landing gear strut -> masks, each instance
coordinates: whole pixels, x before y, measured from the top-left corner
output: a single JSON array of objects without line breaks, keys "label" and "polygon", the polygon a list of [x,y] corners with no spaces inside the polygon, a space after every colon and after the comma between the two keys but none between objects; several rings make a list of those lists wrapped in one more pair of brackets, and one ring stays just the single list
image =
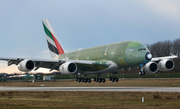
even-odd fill
[{"label": "landing gear strut", "polygon": [[139,73],[140,77],[142,75],[145,75],[145,71],[144,73],[143,68],[141,68],[141,71]]}]

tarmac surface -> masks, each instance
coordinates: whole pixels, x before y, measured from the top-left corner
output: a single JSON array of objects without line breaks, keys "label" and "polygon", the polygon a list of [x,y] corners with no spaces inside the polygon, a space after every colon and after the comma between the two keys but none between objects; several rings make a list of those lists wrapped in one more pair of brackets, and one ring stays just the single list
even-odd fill
[{"label": "tarmac surface", "polygon": [[180,87],[0,87],[0,91],[105,91],[109,92],[113,91],[122,92],[180,92]]}]

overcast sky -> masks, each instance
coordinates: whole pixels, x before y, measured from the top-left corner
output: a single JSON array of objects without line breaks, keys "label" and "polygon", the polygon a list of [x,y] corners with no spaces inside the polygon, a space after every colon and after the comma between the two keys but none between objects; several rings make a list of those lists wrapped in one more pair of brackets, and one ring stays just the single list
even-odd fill
[{"label": "overcast sky", "polygon": [[[14,57],[37,58],[50,58],[48,51],[47,43],[45,38],[45,34],[43,29],[41,19],[47,18],[51,24],[56,34],[57,38],[60,42],[66,52],[79,49],[80,48],[86,48],[117,42],[129,40],[134,40],[139,41],[146,44],[151,44],[157,42],[157,41],[172,40],[180,38],[180,0],[0,0],[0,51],[0,57]],[[16,71],[15,67],[6,67],[6,63],[0,60],[0,72],[11,70]]]}]

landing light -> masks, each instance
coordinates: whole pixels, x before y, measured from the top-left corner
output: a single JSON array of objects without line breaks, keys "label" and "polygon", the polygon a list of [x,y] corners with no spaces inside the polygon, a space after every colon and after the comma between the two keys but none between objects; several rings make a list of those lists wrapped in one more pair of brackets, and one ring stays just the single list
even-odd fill
[{"label": "landing light", "polygon": [[147,52],[145,56],[146,60],[150,61],[152,58],[152,57],[151,53]]}]

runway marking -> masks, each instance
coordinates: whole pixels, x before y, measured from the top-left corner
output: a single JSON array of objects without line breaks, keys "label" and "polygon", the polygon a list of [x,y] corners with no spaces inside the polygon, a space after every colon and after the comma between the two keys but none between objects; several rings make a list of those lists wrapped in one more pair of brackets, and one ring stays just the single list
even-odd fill
[{"label": "runway marking", "polygon": [[127,92],[127,91],[130,92],[180,92],[180,87],[0,87],[0,91],[105,91],[109,92],[110,91]]}]

